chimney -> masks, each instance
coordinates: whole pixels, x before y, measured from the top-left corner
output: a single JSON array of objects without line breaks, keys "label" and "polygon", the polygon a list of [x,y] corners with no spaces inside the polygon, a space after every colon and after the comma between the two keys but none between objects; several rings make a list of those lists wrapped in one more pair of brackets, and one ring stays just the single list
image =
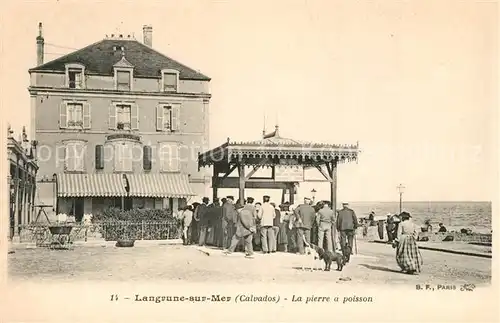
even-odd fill
[{"label": "chimney", "polygon": [[44,39],[42,33],[42,23],[40,22],[38,27],[39,29],[39,33],[36,39],[37,49],[37,66],[39,66],[43,64],[44,60]]},{"label": "chimney", "polygon": [[144,25],[143,28],[143,43],[148,46],[151,47],[152,47],[152,26],[150,25]]}]

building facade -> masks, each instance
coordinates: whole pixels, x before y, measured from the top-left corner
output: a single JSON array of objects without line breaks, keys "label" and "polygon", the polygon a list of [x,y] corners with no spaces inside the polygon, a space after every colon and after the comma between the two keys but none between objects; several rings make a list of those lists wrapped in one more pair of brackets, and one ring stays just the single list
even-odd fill
[{"label": "building facade", "polygon": [[29,224],[34,218],[35,207],[36,179],[38,168],[35,158],[35,154],[34,143],[29,141],[24,128],[21,137],[17,141],[13,136],[13,131],[9,128],[7,135],[7,154],[9,169],[8,178],[9,206],[9,225],[8,238],[13,241],[18,241],[22,226]]},{"label": "building facade", "polygon": [[31,81],[29,89],[31,100],[32,130],[38,143],[37,154],[39,162],[39,195],[44,204],[55,204],[54,212],[74,215],[77,221],[87,214],[94,214],[105,208],[112,206],[125,208],[168,208],[172,210],[196,196],[204,196],[209,182],[209,177],[197,168],[197,154],[208,147],[209,86],[210,78],[154,50],[152,46],[152,26],[143,26],[143,44],[130,36],[114,35],[47,63],[43,63],[43,40],[41,23],[37,42],[38,66],[29,70]]}]

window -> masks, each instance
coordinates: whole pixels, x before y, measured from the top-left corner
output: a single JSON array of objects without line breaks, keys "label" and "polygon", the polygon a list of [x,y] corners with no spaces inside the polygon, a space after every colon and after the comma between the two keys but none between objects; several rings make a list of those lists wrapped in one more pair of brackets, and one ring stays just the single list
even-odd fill
[{"label": "window", "polygon": [[159,153],[159,158],[161,165],[161,170],[164,172],[176,172],[180,171],[180,166],[179,145],[176,143],[161,143]]},{"label": "window", "polygon": [[68,127],[82,127],[83,125],[83,104],[79,103],[74,103],[72,102],[67,104],[67,105]]},{"label": "window", "polygon": [[117,90],[131,91],[131,72],[129,71],[117,71],[116,74]]},{"label": "window", "polygon": [[131,105],[126,105],[120,104],[116,106],[117,124],[117,129],[119,129],[130,130],[131,126]]},{"label": "window", "polygon": [[178,84],[178,74],[174,73],[164,73],[163,78],[163,91],[168,92],[177,92]]},{"label": "window", "polygon": [[68,72],[69,84],[69,88],[74,88],[79,89],[83,88],[83,84],[82,79],[83,73],[81,69],[70,69]]},{"label": "window", "polygon": [[60,117],[59,121],[60,125],[60,128],[76,128],[91,129],[91,111],[90,106],[87,102],[81,101],[62,101],[60,108]]},{"label": "window", "polygon": [[67,142],[65,146],[65,170],[71,172],[80,171],[84,171],[85,152],[86,148],[85,143],[81,142]]},{"label": "window", "polygon": [[85,68],[82,64],[76,63],[69,63],[65,65],[66,73],[66,87],[73,89],[81,89],[85,88]]},{"label": "window", "polygon": [[110,105],[109,114],[109,129],[128,130],[139,130],[138,119],[138,106],[133,103],[127,103],[115,102]]},{"label": "window", "polygon": [[180,105],[178,104],[160,104],[157,108],[157,131],[180,131],[180,119],[179,121]]},{"label": "window", "polygon": [[172,130],[172,107],[170,106],[164,106],[162,110],[163,116],[163,129],[168,130]]},{"label": "window", "polygon": [[128,143],[120,143],[115,145],[115,171],[120,172],[130,172],[133,170],[132,167],[132,161],[133,157],[132,152],[132,145]]}]

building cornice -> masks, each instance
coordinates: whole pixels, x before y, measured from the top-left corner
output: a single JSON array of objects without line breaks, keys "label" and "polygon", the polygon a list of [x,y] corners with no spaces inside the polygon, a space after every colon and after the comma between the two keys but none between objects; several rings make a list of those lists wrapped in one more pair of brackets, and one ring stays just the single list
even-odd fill
[{"label": "building cornice", "polygon": [[[35,68],[28,71],[31,76],[32,73],[47,74],[59,74],[64,75],[66,71],[54,70],[38,70]],[[134,78],[153,79],[162,79],[162,75],[156,76],[150,76],[142,75],[135,73],[134,74]],[[205,79],[193,78],[188,78],[179,76],[179,80],[188,81],[206,82],[210,82],[210,79],[206,80]],[[87,71],[84,73],[89,76],[114,77],[113,76],[113,74],[103,74]]]},{"label": "building cornice", "polygon": [[[37,133],[44,134],[54,134],[58,135],[69,134],[76,134],[80,133],[84,134],[101,135],[107,135],[115,133],[114,131],[106,130],[91,130],[69,129],[64,129],[50,130],[44,129],[46,130],[36,130]],[[205,134],[202,132],[177,132],[174,134],[169,134],[164,132],[152,131],[135,131],[131,133],[137,133],[141,135],[156,136],[160,136],[164,137],[167,135],[175,136],[180,135],[184,137],[187,136],[202,136]]]},{"label": "building cornice", "polygon": [[30,86],[28,89],[30,95],[45,94],[91,96],[118,97],[122,98],[127,97],[133,98],[140,97],[146,97],[167,99],[176,98],[193,98],[195,99],[200,98],[206,100],[211,98],[211,94],[207,93],[189,93],[177,92],[173,93],[157,92],[129,91],[108,90],[100,89],[76,89],[60,88],[48,87]]}]

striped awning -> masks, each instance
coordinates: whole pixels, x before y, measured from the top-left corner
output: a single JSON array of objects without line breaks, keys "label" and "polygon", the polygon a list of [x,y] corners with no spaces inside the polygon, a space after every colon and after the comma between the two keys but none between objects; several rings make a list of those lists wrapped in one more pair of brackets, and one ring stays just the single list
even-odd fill
[{"label": "striped awning", "polygon": [[57,195],[60,197],[119,197],[127,195],[126,188],[126,180],[122,174],[57,174]]},{"label": "striped awning", "polygon": [[128,180],[130,189],[129,192],[129,196],[134,197],[153,197],[184,198],[196,195],[193,192],[189,182],[189,178],[187,174],[173,173],[169,174],[165,173],[159,173],[155,174],[126,174]]}]

